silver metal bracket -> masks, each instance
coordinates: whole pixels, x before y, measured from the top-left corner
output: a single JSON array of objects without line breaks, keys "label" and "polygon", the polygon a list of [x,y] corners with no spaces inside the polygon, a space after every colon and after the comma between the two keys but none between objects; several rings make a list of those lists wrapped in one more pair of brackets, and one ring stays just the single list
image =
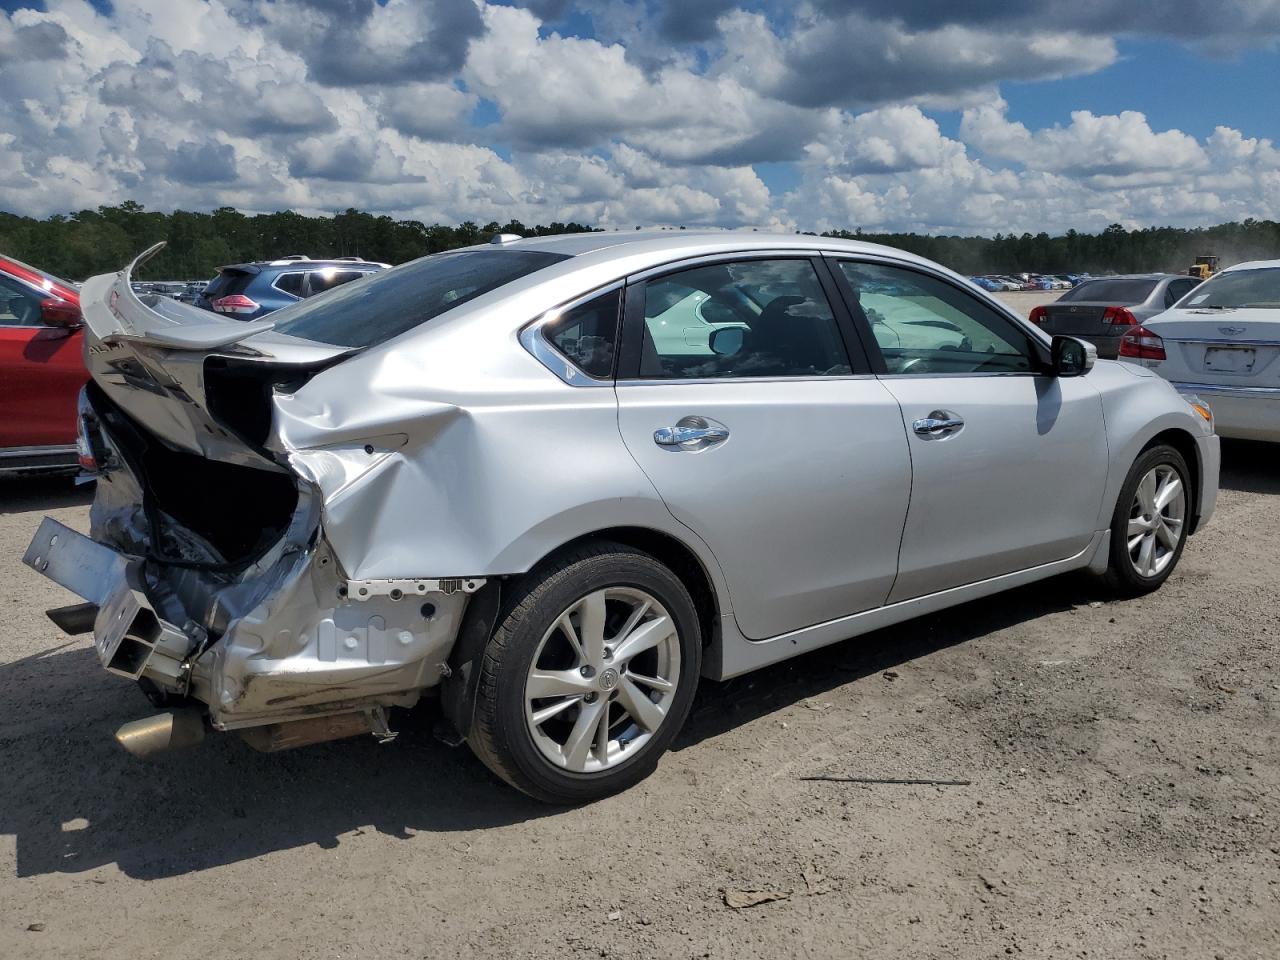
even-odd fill
[{"label": "silver metal bracket", "polygon": [[369,714],[373,736],[382,744],[390,743],[396,739],[398,732],[390,729],[385,707],[377,706],[372,709]]},{"label": "silver metal bracket", "polygon": [[366,601],[376,597],[388,597],[393,600],[424,596],[435,593],[449,595],[459,592],[470,594],[480,589],[487,581],[483,578],[447,578],[443,579],[396,579],[374,580],[349,580],[342,589],[348,599],[358,601]]}]

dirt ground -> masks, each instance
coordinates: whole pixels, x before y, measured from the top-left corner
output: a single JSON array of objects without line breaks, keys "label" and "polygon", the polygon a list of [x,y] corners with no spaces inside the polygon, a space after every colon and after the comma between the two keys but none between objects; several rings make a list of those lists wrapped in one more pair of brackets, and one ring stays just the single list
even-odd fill
[{"label": "dirt ground", "polygon": [[[86,528],[88,492],[61,480],[0,485],[0,937],[0,959],[25,958],[816,957],[1273,958],[1280,956],[1280,637],[1276,576],[1280,558],[1280,448],[1228,442],[1218,511],[1161,592],[1136,601],[1114,602],[1085,578],[1058,578],[860,638],[725,684],[704,684],[689,724],[653,777],[627,794],[578,810],[543,808],[495,781],[468,752],[439,745],[419,723],[386,746],[367,738],[260,756],[234,738],[216,735],[197,750],[145,762],[128,757],[110,738],[117,725],[149,712],[139,691],[100,670],[88,639],[62,637],[41,611],[72,598],[17,562],[41,515]],[[959,785],[855,784],[805,780],[813,775],[965,781]],[[725,904],[745,890],[779,898],[741,910]]]}]

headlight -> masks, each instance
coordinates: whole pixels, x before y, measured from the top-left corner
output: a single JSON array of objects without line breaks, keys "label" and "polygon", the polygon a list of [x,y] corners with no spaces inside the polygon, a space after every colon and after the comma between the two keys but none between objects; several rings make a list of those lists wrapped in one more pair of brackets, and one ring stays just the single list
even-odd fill
[{"label": "headlight", "polygon": [[1214,416],[1211,407],[1197,395],[1193,394],[1182,394],[1183,398],[1187,403],[1205,422],[1209,428],[1211,433],[1214,429]]}]

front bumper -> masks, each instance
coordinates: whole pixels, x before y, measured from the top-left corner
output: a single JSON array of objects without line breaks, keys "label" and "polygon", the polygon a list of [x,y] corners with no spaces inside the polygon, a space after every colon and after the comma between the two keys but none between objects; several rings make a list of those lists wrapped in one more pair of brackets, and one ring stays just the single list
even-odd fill
[{"label": "front bumper", "polygon": [[1280,442],[1280,387],[1257,387],[1186,382],[1173,382],[1173,386],[1181,393],[1198,395],[1207,403],[1213,412],[1216,432],[1226,438]]},{"label": "front bumper", "polygon": [[1200,462],[1200,477],[1198,501],[1193,532],[1200,530],[1209,522],[1215,512],[1219,489],[1219,481],[1221,457],[1219,436],[1215,433],[1196,439]]},{"label": "front bumper", "polygon": [[[485,583],[480,579],[347,582],[338,572],[338,564],[321,539],[287,563],[271,567],[271,583],[230,583],[223,592],[208,584],[202,592],[191,588],[192,571],[171,571],[143,559],[126,556],[49,518],[45,518],[25,553],[24,563],[94,605],[93,639],[100,661],[109,672],[134,679],[147,679],[166,692],[205,703],[214,728],[234,729],[411,704],[442,678],[470,594]],[[232,610],[224,629],[211,632],[217,617],[183,606],[176,597],[206,597],[209,609]],[[229,597],[237,592],[254,600],[237,614]]]}]

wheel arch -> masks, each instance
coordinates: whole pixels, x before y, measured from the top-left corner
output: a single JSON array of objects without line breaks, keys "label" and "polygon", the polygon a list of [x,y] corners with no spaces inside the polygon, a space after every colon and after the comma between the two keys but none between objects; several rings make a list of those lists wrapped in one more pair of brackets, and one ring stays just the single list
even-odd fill
[{"label": "wheel arch", "polygon": [[642,526],[617,526],[594,531],[576,538],[551,551],[540,563],[553,559],[560,554],[590,541],[601,541],[619,543],[649,554],[672,570],[688,589],[698,614],[704,650],[720,640],[719,623],[722,607],[712,574],[704,561],[693,548],[668,532]]},{"label": "wheel arch", "polygon": [[475,696],[483,653],[501,614],[504,582],[533,572],[562,555],[590,542],[611,542],[630,547],[654,557],[673,571],[689,590],[698,618],[704,647],[704,662],[719,662],[718,647],[723,638],[720,623],[722,615],[729,612],[728,604],[722,601],[723,589],[717,589],[717,576],[696,549],[669,532],[639,525],[621,525],[602,528],[578,535],[549,550],[523,573],[492,578],[470,599],[447,663],[450,669],[441,687],[441,706],[445,718],[460,738],[467,739],[473,723]]},{"label": "wheel arch", "polygon": [[1195,533],[1200,521],[1200,492],[1202,488],[1204,467],[1199,447],[1194,438],[1188,431],[1175,427],[1165,429],[1153,436],[1143,447],[1139,454],[1158,446],[1167,444],[1179,452],[1187,464],[1191,474],[1190,480],[1192,489],[1189,493],[1188,502],[1192,507],[1190,524],[1188,530],[1188,536]]}]

